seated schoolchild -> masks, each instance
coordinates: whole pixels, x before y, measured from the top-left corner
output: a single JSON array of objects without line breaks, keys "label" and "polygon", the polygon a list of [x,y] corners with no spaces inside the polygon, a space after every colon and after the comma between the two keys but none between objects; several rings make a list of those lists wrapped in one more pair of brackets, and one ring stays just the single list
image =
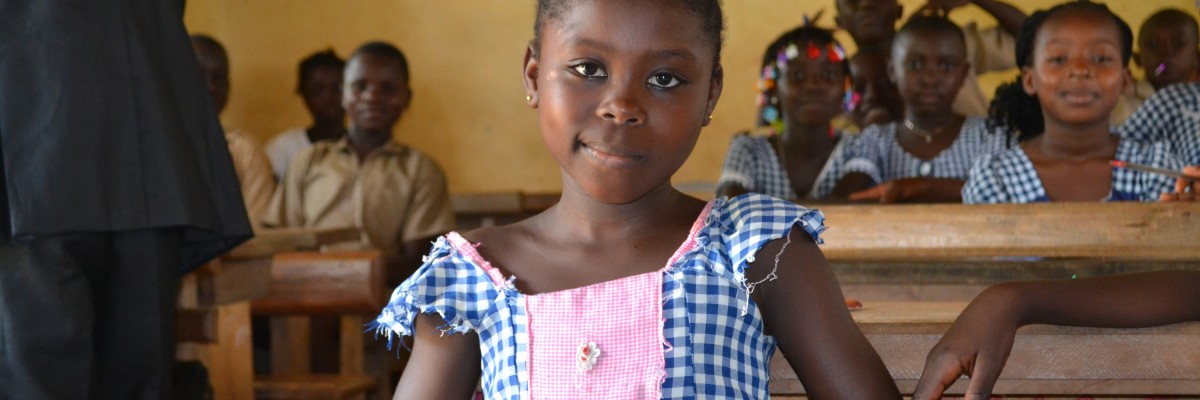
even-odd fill
[{"label": "seated schoolchild", "polygon": [[870,200],[884,203],[899,202],[959,202],[961,189],[974,160],[980,156],[1003,151],[1008,144],[1005,134],[989,131],[983,118],[965,117],[952,111],[951,106],[969,67],[965,55],[965,46],[961,29],[944,17],[928,14],[913,16],[898,33],[894,42],[889,70],[904,103],[904,114],[900,121],[870,126],[832,158],[828,171],[817,185],[816,192],[840,197],[847,196],[852,200]]},{"label": "seated schoolchild", "polygon": [[1145,142],[1163,142],[1185,163],[1191,165],[1200,165],[1200,83],[1179,83],[1165,87],[1152,95],[1117,129],[1123,139]]},{"label": "seated schoolchild", "polygon": [[760,120],[766,127],[764,134],[737,134],[731,143],[717,191],[718,195],[731,197],[748,192],[756,192],[783,199],[813,198],[818,197],[813,188],[835,148],[846,143],[845,137],[830,122],[842,112],[848,83],[846,55],[829,30],[806,25],[785,33],[768,46],[763,58],[759,100]]},{"label": "seated schoolchild", "polygon": [[297,92],[302,97],[305,107],[313,120],[308,128],[299,127],[290,129],[277,135],[267,143],[266,151],[270,159],[272,170],[277,180],[282,180],[292,157],[315,142],[326,140],[334,141],[340,139],[346,134],[345,121],[345,112],[341,104],[341,92],[343,73],[345,62],[330,49],[312,54],[300,62],[298,77]]},{"label": "seated schoolchild", "polygon": [[388,266],[389,282],[396,283],[408,276],[420,263],[420,256],[429,250],[433,238],[454,228],[454,217],[450,207],[445,176],[438,164],[427,156],[394,140],[391,131],[410,103],[409,68],[403,53],[389,43],[373,42],[363,45],[353,53],[346,66],[342,102],[351,118],[349,132],[342,140],[320,142],[294,156],[264,221],[267,225],[316,228],[358,228],[363,232],[363,243],[382,251]]},{"label": "seated schoolchild", "polygon": [[[253,227],[258,228],[269,204],[275,188],[275,182],[271,175],[269,162],[259,143],[248,134],[241,130],[225,127],[224,132],[230,154],[239,180],[246,211]],[[227,52],[220,42],[207,35],[198,34],[191,37],[192,45],[205,79],[206,85],[218,114],[224,110],[230,93],[229,62]]]},{"label": "seated schoolchild", "polygon": [[1127,64],[1132,52],[1132,33],[1127,24],[1100,3],[1074,2],[1028,19],[1017,44],[1017,59],[1023,67],[1019,81],[999,89],[992,105],[993,118],[1002,126],[1019,133],[1019,145],[1002,153],[981,158],[973,168],[963,192],[964,203],[1020,203],[1054,201],[1153,201],[1172,196],[1176,179],[1160,174],[1113,167],[1114,161],[1174,170],[1182,169],[1184,164],[1167,143],[1124,139],[1112,133],[1109,123],[1110,115],[1120,96],[1133,83]]},{"label": "seated schoolchild", "polygon": [[1124,121],[1151,95],[1167,86],[1178,83],[1193,82],[1200,80],[1200,51],[1197,46],[1200,41],[1200,30],[1195,19],[1186,12],[1172,8],[1167,8],[1154,13],[1144,21],[1139,31],[1137,43],[1139,49],[1132,59],[1143,70],[1144,78],[1135,85],[1131,93],[1123,97],[1114,111],[1112,123],[1120,123]]}]

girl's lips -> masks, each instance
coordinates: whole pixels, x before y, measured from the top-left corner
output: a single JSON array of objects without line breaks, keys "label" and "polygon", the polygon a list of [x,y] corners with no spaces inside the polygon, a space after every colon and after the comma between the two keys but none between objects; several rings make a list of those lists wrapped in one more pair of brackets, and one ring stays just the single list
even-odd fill
[{"label": "girl's lips", "polygon": [[1070,104],[1078,104],[1076,105],[1088,104],[1095,100],[1099,97],[1096,93],[1088,91],[1065,91],[1059,95]]},{"label": "girl's lips", "polygon": [[631,168],[640,161],[643,157],[622,151],[606,148],[602,150],[586,143],[580,142],[581,148],[588,157],[602,165],[610,168],[621,169]]}]

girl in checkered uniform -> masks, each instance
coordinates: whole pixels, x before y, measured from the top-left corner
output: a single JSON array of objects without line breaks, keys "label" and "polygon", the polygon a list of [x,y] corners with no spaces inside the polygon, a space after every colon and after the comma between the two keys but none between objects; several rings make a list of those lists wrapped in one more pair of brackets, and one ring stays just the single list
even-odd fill
[{"label": "girl in checkered uniform", "polygon": [[1132,81],[1127,65],[1132,53],[1132,32],[1127,24],[1101,4],[1083,1],[1062,4],[1027,19],[1017,43],[1016,58],[1023,71],[1018,81],[1000,88],[991,106],[990,114],[995,125],[1018,134],[1019,145],[1002,153],[981,158],[974,165],[962,193],[964,203],[1019,203],[1057,201],[1144,201],[1194,199],[1195,183],[1175,180],[1163,175],[1109,166],[1115,160],[1174,170],[1182,169],[1184,164],[1168,143],[1124,139],[1110,131],[1110,115],[1121,95],[1130,89]]},{"label": "girl in checkered uniform", "polygon": [[737,134],[732,140],[718,185],[717,195],[731,197],[750,191],[784,199],[818,198],[823,196],[815,191],[816,183],[823,179],[830,156],[847,143],[848,136],[836,129],[835,119],[853,102],[847,95],[850,82],[845,52],[830,31],[807,24],[785,33],[769,45],[762,61],[762,75],[759,81],[758,124],[762,129]]},{"label": "girl in checkered uniform", "polygon": [[962,116],[952,111],[952,106],[970,67],[962,29],[941,15],[920,14],[912,17],[899,31],[892,46],[892,58],[889,62],[889,72],[904,102],[903,120],[869,126],[856,138],[831,157],[825,173],[814,189],[819,196],[847,197],[851,200],[869,200],[883,203],[902,202],[960,202],[960,192],[972,164],[979,156],[1001,152],[1009,145],[1006,136],[988,130],[983,118]]},{"label": "girl in checkered uniform", "polygon": [[392,299],[374,323],[379,332],[390,338],[412,336],[410,360],[397,389],[397,398],[468,398],[482,377],[482,394],[489,399],[546,399],[768,398],[768,361],[778,345],[814,397],[879,399],[900,397],[886,369],[850,317],[833,274],[817,248],[824,225],[821,213],[758,194],[704,202],[673,189],[669,179],[686,159],[717,103],[723,82],[719,57],[723,18],[718,0],[541,0],[538,5],[534,36],[525,54],[523,74],[529,107],[537,109],[543,141],[560,166],[564,185],[559,203],[524,222],[441,237],[421,268],[394,291]]}]

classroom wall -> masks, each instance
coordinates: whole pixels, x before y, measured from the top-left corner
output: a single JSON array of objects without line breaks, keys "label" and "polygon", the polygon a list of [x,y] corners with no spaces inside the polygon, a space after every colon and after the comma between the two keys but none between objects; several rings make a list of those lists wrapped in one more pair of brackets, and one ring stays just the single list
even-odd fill
[{"label": "classroom wall", "polygon": [[[537,131],[536,111],[526,107],[520,74],[521,60],[533,26],[534,0],[190,0],[184,21],[192,33],[208,33],[224,43],[230,55],[232,88],[229,104],[221,118],[227,127],[244,129],[264,141],[289,127],[306,126],[310,121],[295,90],[297,62],[312,52],[332,47],[343,57],[364,41],[379,39],[395,43],[409,57],[414,95],[412,106],[396,129],[396,138],[434,157],[446,169],[452,193],[513,191],[540,192],[561,190],[561,178],[557,166],[544,149]],[[757,61],[764,46],[778,34],[802,22],[805,14],[812,16],[824,9],[816,24],[833,29],[833,0],[724,0],[727,17],[726,46],[724,50],[725,88],[711,125],[703,131],[694,153],[675,176],[676,185],[693,192],[707,192],[718,177],[731,134],[749,127],[753,120]],[[1162,7],[1176,7],[1196,14],[1196,4],[1188,0],[1109,1],[1109,5],[1136,29],[1147,15]],[[951,14],[959,24],[977,20],[983,26],[995,26],[993,19],[969,5]],[[1011,2],[1026,11],[1056,4],[1056,0],[1019,0]],[[985,74],[985,91],[1013,74]],[[909,13],[925,1],[900,0]],[[851,42],[844,33],[839,36],[844,45]]]}]

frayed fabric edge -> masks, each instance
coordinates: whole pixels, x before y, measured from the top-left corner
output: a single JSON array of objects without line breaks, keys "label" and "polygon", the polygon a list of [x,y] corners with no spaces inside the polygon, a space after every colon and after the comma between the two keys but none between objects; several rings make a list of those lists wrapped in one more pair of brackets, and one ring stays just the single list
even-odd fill
[{"label": "frayed fabric edge", "polygon": [[[741,295],[740,316],[746,316],[749,310],[750,296],[758,285],[778,279],[777,273],[782,255],[786,250],[791,241],[790,235],[797,225],[801,226],[806,234],[810,234],[815,244],[824,244],[821,234],[828,228],[823,224],[824,215],[820,210],[812,209],[807,209],[804,213],[794,219],[782,233],[781,237],[786,241],[775,255],[772,269],[763,279],[752,283],[746,281],[745,267],[735,275],[741,288]],[[748,267],[749,263],[754,262],[759,251],[772,241],[779,239],[772,238],[764,242],[763,246],[754,250],[742,263]]]}]

